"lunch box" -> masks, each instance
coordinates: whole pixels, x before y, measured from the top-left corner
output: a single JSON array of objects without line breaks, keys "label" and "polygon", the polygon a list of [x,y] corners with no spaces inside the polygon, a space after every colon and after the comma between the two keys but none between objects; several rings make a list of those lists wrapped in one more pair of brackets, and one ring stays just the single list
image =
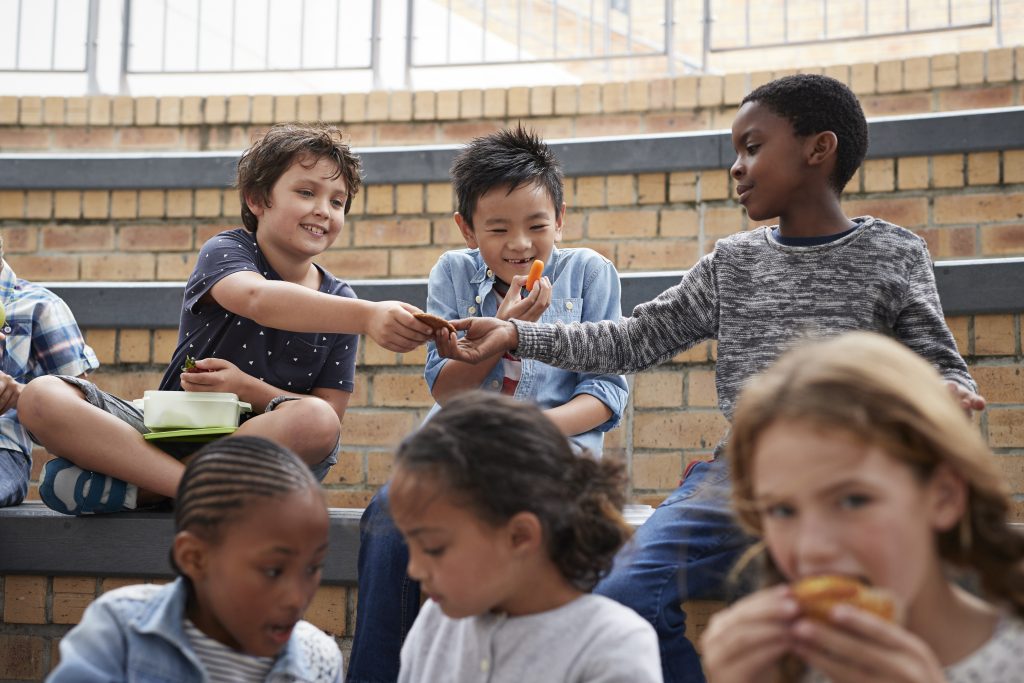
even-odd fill
[{"label": "lunch box", "polygon": [[222,428],[233,428],[238,426],[240,417],[244,413],[252,412],[250,403],[239,401],[237,394],[220,392],[195,392],[146,390],[142,399],[137,399],[132,403],[143,412],[145,426],[153,430],[174,429]]}]

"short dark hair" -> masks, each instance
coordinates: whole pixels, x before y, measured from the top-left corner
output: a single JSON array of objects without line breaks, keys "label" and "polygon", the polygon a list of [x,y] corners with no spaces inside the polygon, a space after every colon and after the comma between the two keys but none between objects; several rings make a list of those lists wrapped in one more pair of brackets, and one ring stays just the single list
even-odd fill
[{"label": "short dark hair", "polygon": [[[595,459],[588,451],[575,455],[567,439],[536,405],[491,392],[470,391],[451,400],[431,420],[401,443],[396,453],[396,467],[413,475],[410,479],[413,488],[426,479],[436,481],[442,494],[451,495],[455,504],[464,505],[489,524],[501,525],[521,511],[535,514],[542,524],[546,552],[563,576],[579,590],[589,590],[609,571],[615,554],[632,532],[620,514],[625,500],[625,469],[619,461]],[[392,502],[408,494],[409,489],[392,487],[390,495]]]},{"label": "short dark hair", "polygon": [[497,187],[507,187],[509,194],[520,186],[535,183],[546,189],[553,203],[557,218],[564,200],[563,175],[560,164],[554,154],[535,132],[518,125],[514,128],[502,129],[491,134],[473,139],[454,160],[450,172],[457,199],[457,209],[469,226],[473,228],[473,215],[478,201],[484,194]]},{"label": "short dark hair", "polygon": [[251,436],[233,436],[219,439],[203,447],[187,465],[177,491],[174,516],[175,532],[189,530],[210,541],[216,541],[223,525],[241,515],[252,499],[284,496],[296,491],[320,488],[306,464],[290,450],[264,438]]},{"label": "short dark hair", "polygon": [[865,115],[857,98],[847,86],[834,78],[815,74],[797,74],[776,79],[757,88],[747,95],[740,103],[756,102],[765,106],[774,113],[790,122],[796,135],[803,137],[827,131],[834,132],[838,140],[836,164],[830,181],[835,190],[839,195],[864,161],[868,145],[868,129]]},{"label": "short dark hair", "polygon": [[257,232],[258,219],[247,206],[247,198],[270,207],[270,196],[273,186],[296,160],[311,167],[324,158],[330,159],[336,166],[336,172],[331,179],[343,177],[346,185],[347,195],[344,212],[348,214],[354,196],[361,186],[360,161],[344,140],[342,132],[336,127],[323,123],[282,123],[274,126],[241,155],[239,159],[236,186],[239,191],[243,226],[251,232]]}]

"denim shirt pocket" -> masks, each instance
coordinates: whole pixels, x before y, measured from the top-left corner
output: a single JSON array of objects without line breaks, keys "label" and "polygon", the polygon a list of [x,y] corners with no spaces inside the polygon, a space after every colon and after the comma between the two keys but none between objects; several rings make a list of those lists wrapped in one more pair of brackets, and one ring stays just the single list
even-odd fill
[{"label": "denim shirt pocket", "polygon": [[542,318],[542,322],[562,322],[568,324],[580,321],[583,307],[583,301],[581,297],[566,297],[564,298],[553,298],[550,305]]},{"label": "denim shirt pocket", "polygon": [[456,297],[458,318],[465,318],[479,316],[481,315],[481,304],[477,303],[475,300],[461,297]]}]

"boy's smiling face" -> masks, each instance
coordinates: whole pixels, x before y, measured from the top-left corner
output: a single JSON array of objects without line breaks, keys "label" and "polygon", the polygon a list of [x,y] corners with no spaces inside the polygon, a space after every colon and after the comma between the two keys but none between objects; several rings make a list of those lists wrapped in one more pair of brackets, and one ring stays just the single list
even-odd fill
[{"label": "boy's smiling face", "polygon": [[736,194],[752,220],[760,221],[784,216],[801,203],[818,201],[807,191],[809,146],[813,144],[813,136],[802,138],[796,135],[791,123],[758,102],[749,102],[741,107],[732,125],[732,141],[737,157],[730,170],[736,185]]},{"label": "boy's smiling face", "polygon": [[249,199],[246,203],[258,220],[257,238],[262,249],[270,255],[286,255],[289,260],[307,261],[322,253],[336,240],[345,223],[345,205],[348,195],[344,178],[337,174],[337,168],[331,159],[324,158],[314,161],[308,157],[298,157],[273,185],[267,206]]},{"label": "boy's smiling face", "polygon": [[509,284],[515,275],[527,275],[534,260],[548,261],[554,245],[561,240],[565,205],[556,208],[548,191],[540,183],[522,184],[510,193],[507,186],[493,188],[481,196],[477,202],[471,226],[461,214],[455,213],[455,219],[468,246],[480,249],[482,258],[497,278]]}]

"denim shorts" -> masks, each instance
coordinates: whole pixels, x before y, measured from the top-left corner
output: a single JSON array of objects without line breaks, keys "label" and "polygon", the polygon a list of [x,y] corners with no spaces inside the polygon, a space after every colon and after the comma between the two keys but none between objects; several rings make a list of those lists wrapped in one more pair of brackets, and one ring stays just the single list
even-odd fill
[{"label": "denim shorts", "polygon": [[[93,382],[74,376],[57,375],[60,379],[80,390],[88,403],[128,424],[141,434],[146,434],[152,431],[145,426],[142,411],[135,407],[132,403],[100,389]],[[194,453],[206,444],[197,442],[177,442],[155,441],[150,443],[176,459],[180,460]],[[340,435],[338,441],[328,456],[318,464],[309,467],[318,481],[322,481],[332,466],[336,463],[341,448]],[[269,412],[284,402],[298,399],[298,397],[281,395],[276,397],[269,402],[264,412]],[[256,415],[251,413],[242,417],[242,423]]]}]

